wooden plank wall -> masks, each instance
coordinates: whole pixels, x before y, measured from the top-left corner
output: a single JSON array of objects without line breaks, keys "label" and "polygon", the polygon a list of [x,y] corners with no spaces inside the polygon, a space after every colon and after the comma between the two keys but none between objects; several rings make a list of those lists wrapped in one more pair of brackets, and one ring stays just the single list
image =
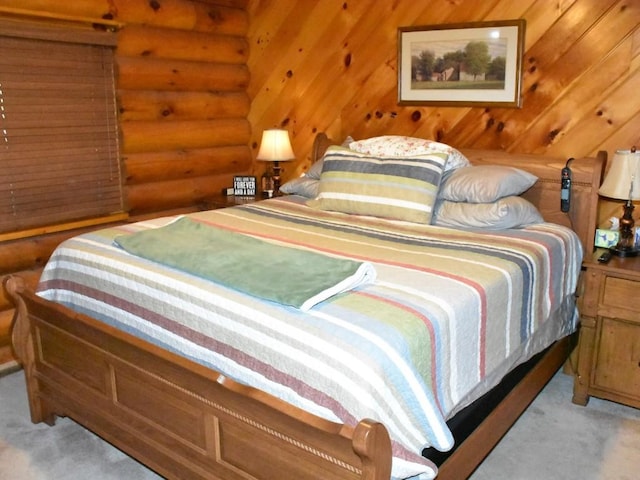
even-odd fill
[{"label": "wooden plank wall", "polygon": [[[640,0],[434,0],[427,2],[408,0],[389,1],[367,0],[250,0],[249,67],[252,75],[249,90],[252,102],[249,118],[252,124],[254,149],[264,128],[282,126],[290,129],[294,150],[300,158],[296,165],[285,164],[284,179],[296,176],[308,168],[311,142],[316,131],[325,131],[341,139],[350,134],[356,139],[385,134],[399,134],[434,139],[459,147],[494,148],[517,152],[548,154],[566,157],[592,155],[602,149],[612,155],[616,149],[640,145]],[[523,105],[522,109],[413,106],[397,106],[397,27],[512,19],[519,18],[527,21],[523,81]]]},{"label": "wooden plank wall", "polygon": [[[249,81],[247,36],[249,21],[244,0],[0,0],[0,9],[22,9],[34,14],[57,17],[111,19],[125,24],[119,33],[116,55],[122,155],[126,174],[125,193],[132,220],[145,215],[156,215],[193,209],[206,197],[232,184],[233,174],[250,173],[252,160],[250,149],[250,125],[247,119],[250,103],[247,91]],[[0,242],[0,274],[19,273],[31,284],[36,284],[42,266],[60,242],[79,230],[14,241]],[[0,365],[10,358],[9,329],[12,313],[8,300],[0,288]]]}]

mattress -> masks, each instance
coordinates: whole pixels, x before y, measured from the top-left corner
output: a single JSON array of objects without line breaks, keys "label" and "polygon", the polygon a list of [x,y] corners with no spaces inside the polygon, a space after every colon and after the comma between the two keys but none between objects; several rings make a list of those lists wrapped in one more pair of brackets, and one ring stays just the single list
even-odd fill
[{"label": "mattress", "polygon": [[[362,417],[377,420],[386,425],[393,443],[393,478],[433,478],[437,468],[420,454],[427,447],[448,451],[455,443],[445,421],[495,385],[505,373],[575,329],[578,317],[574,297],[582,256],[580,240],[569,228],[547,223],[498,232],[447,228],[309,209],[302,197],[289,196],[223,209],[189,214],[192,220],[282,246],[371,263],[377,276],[374,282],[334,296],[307,311],[261,299],[205,279],[125,252],[114,243],[116,236],[161,227],[176,219],[169,217],[100,230],[73,238],[60,245],[46,266],[37,291],[39,296],[65,305],[220,372],[237,381],[255,387],[324,418],[354,426]],[[280,273],[262,263],[246,266],[246,273],[276,283]]]}]

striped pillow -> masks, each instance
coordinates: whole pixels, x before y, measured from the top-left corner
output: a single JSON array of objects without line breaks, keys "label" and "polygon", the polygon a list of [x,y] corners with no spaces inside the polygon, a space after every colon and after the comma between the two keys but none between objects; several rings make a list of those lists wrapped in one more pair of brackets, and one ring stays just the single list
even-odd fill
[{"label": "striped pillow", "polygon": [[447,159],[447,154],[437,152],[406,157],[382,156],[374,156],[356,152],[344,147],[332,146],[325,152],[318,196],[306,204],[315,208],[352,214],[367,215],[426,224],[430,223],[433,209],[442,175]]}]

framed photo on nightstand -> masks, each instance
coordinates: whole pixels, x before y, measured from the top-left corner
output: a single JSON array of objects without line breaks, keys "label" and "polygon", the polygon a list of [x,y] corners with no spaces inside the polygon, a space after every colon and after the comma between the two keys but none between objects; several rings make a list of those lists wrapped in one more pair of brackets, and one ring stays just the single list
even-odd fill
[{"label": "framed photo on nightstand", "polygon": [[257,192],[256,188],[257,180],[255,176],[234,176],[234,196],[255,196]]}]

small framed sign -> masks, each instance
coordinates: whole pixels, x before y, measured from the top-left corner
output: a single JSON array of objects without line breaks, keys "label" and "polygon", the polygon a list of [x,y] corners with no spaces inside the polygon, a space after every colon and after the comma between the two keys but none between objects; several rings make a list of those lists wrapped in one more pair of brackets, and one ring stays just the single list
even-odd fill
[{"label": "small framed sign", "polygon": [[234,196],[256,196],[256,176],[234,176]]}]

